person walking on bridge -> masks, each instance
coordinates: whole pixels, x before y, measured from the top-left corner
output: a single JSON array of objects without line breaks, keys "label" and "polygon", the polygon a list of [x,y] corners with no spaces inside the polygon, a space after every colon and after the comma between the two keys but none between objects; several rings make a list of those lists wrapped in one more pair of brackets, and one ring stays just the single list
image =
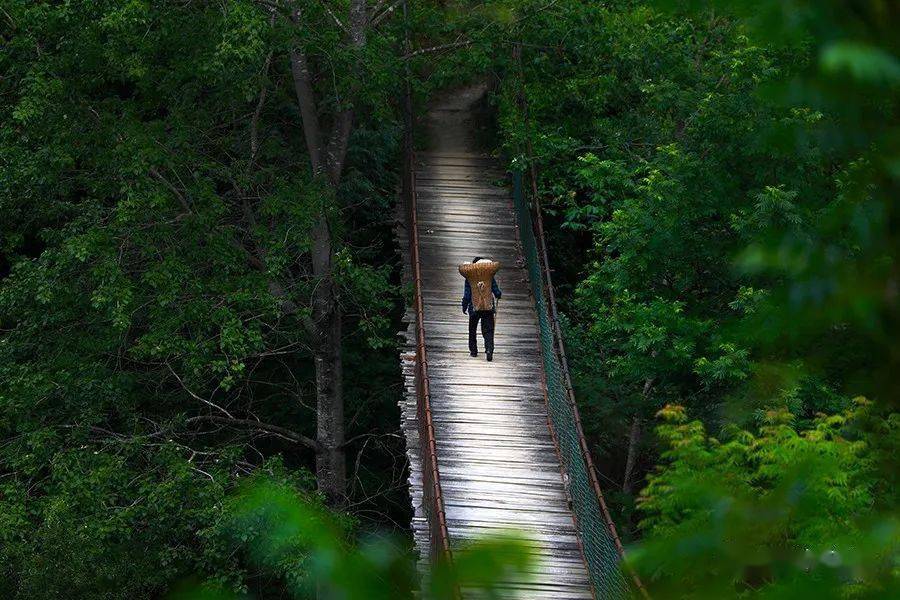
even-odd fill
[{"label": "person walking on bridge", "polygon": [[484,258],[476,256],[471,263],[464,263],[459,266],[459,272],[465,279],[462,307],[463,314],[469,314],[469,335],[468,340],[470,355],[474,357],[478,356],[477,331],[480,321],[487,361],[492,361],[494,349],[494,339],[495,317],[497,302],[501,297],[501,291],[494,277],[500,267],[500,263]]}]

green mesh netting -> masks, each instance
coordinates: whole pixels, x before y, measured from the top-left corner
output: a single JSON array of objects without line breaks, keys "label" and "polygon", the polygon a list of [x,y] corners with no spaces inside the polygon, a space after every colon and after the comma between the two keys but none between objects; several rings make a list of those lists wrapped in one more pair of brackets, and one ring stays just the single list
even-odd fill
[{"label": "green mesh netting", "polygon": [[619,554],[596,497],[580,447],[573,410],[569,403],[558,356],[555,350],[541,269],[528,200],[523,193],[522,174],[513,172],[514,205],[525,260],[528,271],[539,324],[551,422],[554,428],[568,480],[568,489],[595,594],[600,599],[629,597],[629,587],[621,570]]}]

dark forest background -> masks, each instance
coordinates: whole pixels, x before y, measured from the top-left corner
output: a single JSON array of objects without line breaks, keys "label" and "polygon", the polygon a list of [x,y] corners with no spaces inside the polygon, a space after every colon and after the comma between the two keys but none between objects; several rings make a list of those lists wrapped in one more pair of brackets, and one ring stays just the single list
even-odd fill
[{"label": "dark forest background", "polygon": [[[897,591],[898,370],[900,365],[897,199],[900,195],[898,4],[876,0],[846,2],[579,0],[454,1],[326,0],[87,0],[75,2],[0,0],[0,594],[8,598],[307,597],[405,598],[415,584],[406,531],[411,516],[397,403],[402,392],[396,334],[409,292],[401,283],[394,240],[405,78],[409,68],[417,111],[444,88],[486,78],[491,83],[484,142],[516,169],[535,169],[578,401],[604,489],[634,565],[655,597],[895,597]],[[528,562],[515,542],[488,542],[460,561],[462,571],[499,560],[512,569]]]}]

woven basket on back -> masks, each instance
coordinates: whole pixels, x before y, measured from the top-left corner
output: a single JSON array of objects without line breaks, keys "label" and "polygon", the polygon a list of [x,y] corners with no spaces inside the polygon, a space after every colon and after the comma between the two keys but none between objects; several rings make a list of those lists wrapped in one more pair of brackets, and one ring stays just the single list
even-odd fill
[{"label": "woven basket on back", "polygon": [[492,310],[494,306],[492,291],[492,281],[494,276],[499,270],[501,266],[499,262],[482,260],[475,263],[464,263],[459,266],[459,271],[469,282],[472,292],[472,302],[475,310],[480,311]]}]

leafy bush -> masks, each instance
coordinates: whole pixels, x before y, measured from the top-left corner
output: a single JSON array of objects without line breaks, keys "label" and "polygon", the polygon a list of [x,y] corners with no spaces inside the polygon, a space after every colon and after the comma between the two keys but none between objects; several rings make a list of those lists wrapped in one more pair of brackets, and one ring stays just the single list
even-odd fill
[{"label": "leafy bush", "polygon": [[808,430],[798,430],[794,416],[784,408],[765,412],[758,428],[747,430],[726,426],[719,439],[709,436],[700,421],[689,421],[683,406],[667,406],[659,413],[664,422],[656,431],[663,444],[660,465],[651,473],[638,501],[645,538],[632,559],[660,597],[693,597],[718,598],[742,595],[757,597],[846,597],[889,597],[899,589],[893,575],[893,559],[900,543],[897,521],[877,511],[889,508],[876,495],[885,482],[876,464],[877,454],[869,440],[874,435],[897,436],[895,415],[890,431],[864,432],[857,427],[872,416],[869,402],[858,397],[853,408],[839,414],[818,416]]}]

